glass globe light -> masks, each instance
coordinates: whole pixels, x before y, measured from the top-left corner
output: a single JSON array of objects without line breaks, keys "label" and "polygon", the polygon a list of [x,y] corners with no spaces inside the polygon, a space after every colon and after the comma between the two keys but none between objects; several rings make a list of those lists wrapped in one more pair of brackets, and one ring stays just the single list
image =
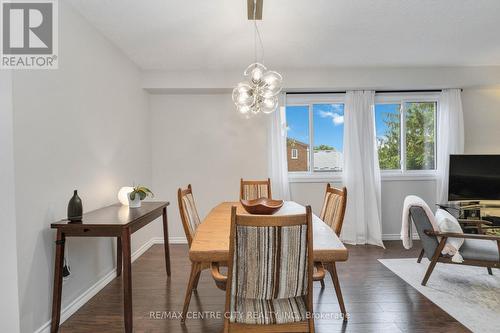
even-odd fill
[{"label": "glass globe light", "polygon": [[282,80],[282,76],[278,73],[274,71],[267,71],[264,75],[262,79],[266,85],[274,85],[278,86],[281,84]]},{"label": "glass globe light", "polygon": [[237,87],[233,89],[232,96],[233,101],[236,105],[245,104],[251,104],[253,101],[253,90],[251,86],[247,83],[243,82],[239,83]]},{"label": "glass globe light", "polygon": [[267,114],[271,113],[276,109],[278,102],[278,101],[277,97],[273,97],[269,98],[264,98],[262,104],[262,109],[261,107],[262,112]]},{"label": "glass globe light", "polygon": [[252,105],[254,101],[254,97],[253,94],[245,93],[238,95],[238,99],[237,101],[239,105]]},{"label": "glass globe light", "polygon": [[251,93],[253,90],[252,86],[247,82],[242,82],[238,84],[237,89],[239,93]]},{"label": "glass globe light", "polygon": [[244,73],[245,76],[250,77],[251,82],[256,85],[258,85],[262,84],[262,78],[267,69],[265,66],[259,63],[254,63],[247,67],[247,68]]},{"label": "glass globe light", "polygon": [[250,111],[251,106],[247,105],[238,105],[237,108],[239,113],[244,114],[248,114]]},{"label": "glass globe light", "polygon": [[269,71],[264,74],[262,80],[264,84],[261,94],[264,98],[266,98],[278,95],[282,89],[281,86],[282,80],[282,76],[278,73],[274,71]]},{"label": "glass globe light", "polygon": [[237,108],[238,112],[245,116],[246,119],[253,117],[261,112],[266,113],[272,113],[276,108],[278,104],[278,100],[277,95],[281,92],[282,76],[274,71],[268,71],[266,67],[259,63],[253,63],[247,67],[243,75],[248,78],[248,82],[246,81],[241,82],[233,89],[232,98]]},{"label": "glass globe light", "polygon": [[256,67],[252,72],[251,75],[251,79],[253,83],[258,85],[259,83],[260,85],[261,81],[263,74],[262,70],[260,68]]}]

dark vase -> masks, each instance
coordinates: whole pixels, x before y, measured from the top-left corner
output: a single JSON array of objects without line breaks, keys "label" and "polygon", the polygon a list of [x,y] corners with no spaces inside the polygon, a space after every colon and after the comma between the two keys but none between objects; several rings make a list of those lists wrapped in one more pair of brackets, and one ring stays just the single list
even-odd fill
[{"label": "dark vase", "polygon": [[83,208],[82,207],[82,202],[81,198],[77,195],[77,190],[74,190],[74,194],[72,198],[70,200],[68,204],[67,215],[68,215],[68,219],[72,222],[78,222],[82,221]]}]

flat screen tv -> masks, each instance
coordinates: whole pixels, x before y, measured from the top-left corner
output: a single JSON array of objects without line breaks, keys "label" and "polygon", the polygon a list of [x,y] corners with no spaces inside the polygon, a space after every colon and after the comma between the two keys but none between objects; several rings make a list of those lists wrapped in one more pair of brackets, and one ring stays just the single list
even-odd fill
[{"label": "flat screen tv", "polygon": [[454,201],[479,200],[500,200],[500,155],[450,155],[449,184],[448,201]]}]

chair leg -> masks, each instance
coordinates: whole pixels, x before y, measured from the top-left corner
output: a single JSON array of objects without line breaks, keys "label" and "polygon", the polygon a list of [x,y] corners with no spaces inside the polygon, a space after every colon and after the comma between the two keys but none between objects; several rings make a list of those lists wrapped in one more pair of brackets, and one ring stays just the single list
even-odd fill
[{"label": "chair leg", "polygon": [[489,275],[493,275],[491,267],[487,267],[487,270]]},{"label": "chair leg", "polygon": [[423,257],[424,253],[424,249],[422,249],[420,253],[418,258],[417,263],[421,263],[421,261]]},{"label": "chair leg", "polygon": [[314,318],[310,318],[309,321],[309,333],[315,333],[315,331]]},{"label": "chair leg", "polygon": [[186,316],[188,310],[193,288],[195,284],[196,277],[199,276],[200,268],[200,264],[198,263],[192,263],[190,275],[186,292],[185,297],[181,320],[181,324],[185,322]]},{"label": "chair leg", "polygon": [[444,247],[446,243],[447,237],[442,237],[442,238],[438,246],[435,251],[430,264],[429,265],[423,280],[422,281],[420,285],[425,286],[437,262],[440,256],[441,252]]},{"label": "chair leg", "polygon": [[344,317],[344,321],[347,320],[347,315],[341,290],[337,272],[335,262],[333,262],[327,264],[327,269],[330,273],[336,293],[340,308],[341,312],[342,313]]},{"label": "chair leg", "polygon": [[193,291],[197,291],[197,288],[201,273],[201,269],[196,276],[195,279],[193,287]]}]

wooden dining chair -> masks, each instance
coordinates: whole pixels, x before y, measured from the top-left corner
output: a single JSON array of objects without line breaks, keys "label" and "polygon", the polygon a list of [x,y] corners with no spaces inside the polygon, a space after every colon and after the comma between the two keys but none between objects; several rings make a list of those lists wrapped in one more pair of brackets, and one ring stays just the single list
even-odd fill
[{"label": "wooden dining chair", "polygon": [[230,250],[228,276],[222,275],[215,264],[212,273],[214,279],[227,281],[224,332],[314,332],[313,299],[313,251],[312,214],[310,206],[306,206],[306,214],[294,215],[237,215],[235,205],[231,212]]},{"label": "wooden dining chair", "polygon": [[272,199],[271,192],[271,182],[269,177],[267,180],[245,180],[241,179],[240,184],[240,199],[247,200],[252,200],[262,198],[262,197]]},{"label": "wooden dining chair", "polygon": [[323,206],[321,211],[320,218],[322,220],[333,229],[337,236],[340,236],[341,231],[343,223],[345,213],[347,201],[347,190],[345,186],[341,189],[332,187],[327,183]]},{"label": "wooden dining chair", "polygon": [[[186,237],[188,242],[188,246],[191,247],[191,244],[197,229],[201,222],[195,203],[191,185],[190,183],[186,189],[178,188],[178,202],[180,215]],[[184,322],[189,305],[192,293],[197,290],[197,287],[202,270],[210,268],[210,263],[202,265],[192,263],[190,280],[191,280],[186,291],[185,300],[183,310],[182,322]]]},{"label": "wooden dining chair", "polygon": [[[333,187],[332,188],[328,182],[326,189],[323,206],[321,211],[320,218],[324,222],[331,227],[334,232],[340,237],[347,203],[347,191],[346,187],[341,188],[341,189]],[[347,315],[341,291],[337,272],[335,262],[329,263],[324,263],[316,262],[315,265],[316,271],[320,272],[325,269],[330,272],[340,307],[345,319],[347,318]],[[324,274],[322,279],[320,274],[315,274],[314,281],[320,281],[322,289],[325,287],[324,280]]]},{"label": "wooden dining chair", "polygon": [[186,238],[190,247],[195,233],[197,228],[201,222],[195,203],[191,185],[190,183],[186,189],[178,188],[178,200],[179,210]]}]

